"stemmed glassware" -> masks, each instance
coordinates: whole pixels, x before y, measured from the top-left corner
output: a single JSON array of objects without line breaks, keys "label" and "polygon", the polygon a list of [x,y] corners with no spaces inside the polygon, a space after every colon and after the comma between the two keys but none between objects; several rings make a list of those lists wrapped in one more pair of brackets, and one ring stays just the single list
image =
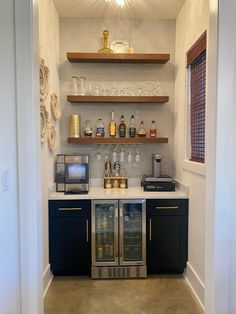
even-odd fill
[{"label": "stemmed glassware", "polygon": [[97,161],[100,161],[102,156],[101,152],[101,148],[98,144],[97,147],[96,157]]},{"label": "stemmed glassware", "polygon": [[131,149],[130,147],[128,154],[127,159],[130,166],[132,165],[133,158]]},{"label": "stemmed glassware", "polygon": [[116,161],[118,161],[118,155],[116,150],[114,146],[113,148],[112,153],[112,160],[114,164]]},{"label": "stemmed glassware", "polygon": [[123,147],[121,147],[120,154],[119,158],[121,163],[123,163],[125,160],[125,152]]},{"label": "stemmed glassware", "polygon": [[136,152],[135,161],[138,165],[139,164],[141,160],[141,157],[139,149],[137,148]]}]

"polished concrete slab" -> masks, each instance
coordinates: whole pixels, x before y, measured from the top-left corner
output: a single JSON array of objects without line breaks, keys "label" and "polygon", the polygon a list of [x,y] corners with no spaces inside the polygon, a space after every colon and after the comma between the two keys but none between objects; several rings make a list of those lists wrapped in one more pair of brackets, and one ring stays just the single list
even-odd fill
[{"label": "polished concrete slab", "polygon": [[55,277],[49,289],[45,298],[45,314],[123,314],[199,314],[203,313],[189,287],[185,280],[182,276],[172,275],[162,275],[160,276],[150,276],[146,279],[122,280],[93,280],[87,277]]}]

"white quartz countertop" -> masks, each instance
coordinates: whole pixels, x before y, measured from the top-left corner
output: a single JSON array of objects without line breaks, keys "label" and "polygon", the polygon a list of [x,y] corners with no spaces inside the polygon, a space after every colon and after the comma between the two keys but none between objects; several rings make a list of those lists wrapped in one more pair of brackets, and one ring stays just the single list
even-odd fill
[{"label": "white quartz countertop", "polygon": [[185,189],[178,189],[173,192],[144,192],[142,186],[134,186],[127,189],[105,189],[101,187],[90,187],[88,194],[65,194],[62,192],[49,192],[49,200],[61,200],[90,199],[185,199],[189,197]]}]

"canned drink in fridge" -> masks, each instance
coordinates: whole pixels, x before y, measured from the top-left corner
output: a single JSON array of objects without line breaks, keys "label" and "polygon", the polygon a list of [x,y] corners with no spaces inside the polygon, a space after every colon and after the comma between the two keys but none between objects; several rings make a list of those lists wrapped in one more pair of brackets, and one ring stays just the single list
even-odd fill
[{"label": "canned drink in fridge", "polygon": [[113,256],[113,245],[109,245],[109,256]]},{"label": "canned drink in fridge", "polygon": [[103,258],[103,247],[99,247],[98,250],[98,257],[99,259]]},{"label": "canned drink in fridge", "polygon": [[110,251],[110,246],[111,245],[107,244],[105,246],[105,255],[109,255]]}]

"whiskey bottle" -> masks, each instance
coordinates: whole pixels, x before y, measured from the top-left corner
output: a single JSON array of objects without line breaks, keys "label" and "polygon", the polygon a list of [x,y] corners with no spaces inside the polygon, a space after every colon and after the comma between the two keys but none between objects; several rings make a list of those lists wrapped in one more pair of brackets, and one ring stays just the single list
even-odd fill
[{"label": "whiskey bottle", "polygon": [[133,116],[132,114],[131,119],[129,130],[129,136],[131,137],[135,137],[136,133],[136,130],[134,120],[134,114]]},{"label": "whiskey bottle", "polygon": [[104,125],[101,118],[98,120],[96,131],[96,136],[99,137],[104,137],[105,135],[105,130]]},{"label": "whiskey bottle", "polygon": [[92,128],[90,122],[90,121],[88,118],[85,123],[84,133],[84,137],[85,136],[87,137],[92,136]]},{"label": "whiskey bottle", "polygon": [[138,131],[138,136],[141,137],[145,137],[146,136],[146,132],[144,126],[144,121],[141,121],[139,130]]},{"label": "whiskey bottle", "polygon": [[124,122],[124,115],[121,115],[121,121],[119,127],[119,136],[121,137],[125,137],[126,133],[126,126]]},{"label": "whiskey bottle", "polygon": [[153,119],[151,124],[150,131],[150,137],[156,137],[157,133],[157,131],[156,124],[154,120]]},{"label": "whiskey bottle", "polygon": [[109,124],[109,134],[111,137],[115,137],[116,135],[116,124],[114,118],[114,111],[112,111],[111,116],[111,120]]}]

